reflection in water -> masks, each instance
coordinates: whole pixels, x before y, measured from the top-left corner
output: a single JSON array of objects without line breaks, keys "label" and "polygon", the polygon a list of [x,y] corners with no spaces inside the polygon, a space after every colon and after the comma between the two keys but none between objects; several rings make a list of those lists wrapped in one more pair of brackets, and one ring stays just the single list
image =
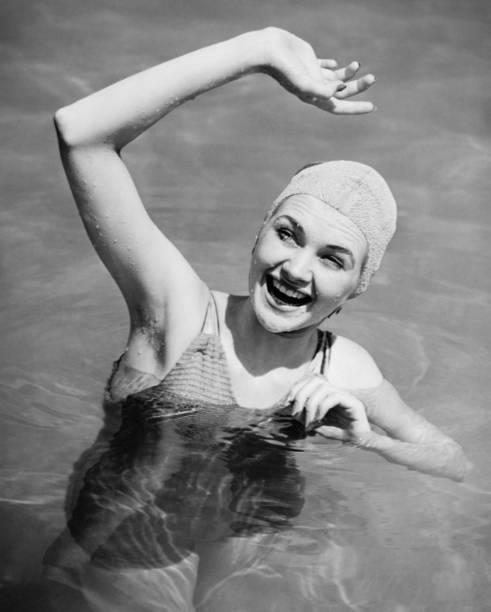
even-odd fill
[{"label": "reflection in water", "polygon": [[[109,417],[97,441],[77,462],[67,497],[67,530],[55,541],[46,554],[45,562],[52,577],[82,591],[93,608],[100,610],[194,610],[229,610],[238,579],[249,578],[252,587],[266,592],[280,577],[267,560],[272,553],[284,555],[291,544],[288,534],[304,505],[304,479],[295,457],[304,450],[306,438],[304,427],[287,415],[240,409],[233,406],[194,404],[169,396],[157,403],[140,401],[146,394],[135,394],[123,405],[119,429]],[[319,557],[318,533],[314,530],[311,536],[305,533],[297,545],[297,553]],[[339,501],[339,494],[325,490],[326,517]],[[309,603],[302,594],[303,605]]]}]

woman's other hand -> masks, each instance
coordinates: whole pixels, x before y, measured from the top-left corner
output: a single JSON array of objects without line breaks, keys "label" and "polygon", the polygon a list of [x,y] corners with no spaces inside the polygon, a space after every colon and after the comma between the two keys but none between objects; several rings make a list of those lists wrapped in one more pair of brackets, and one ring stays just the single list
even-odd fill
[{"label": "woman's other hand", "polygon": [[[286,399],[286,404],[292,404],[292,415],[303,421],[306,429],[310,431],[314,430],[323,436],[349,442],[358,442],[363,436],[371,431],[366,412],[363,402],[350,393],[333,386],[323,375],[309,375],[296,383],[290,391]],[[332,414],[333,419],[329,419]],[[322,424],[326,422],[330,424]]]},{"label": "woman's other hand", "polygon": [[[285,404],[291,407],[291,414],[305,425],[307,431],[314,431],[322,436],[350,443],[367,450],[376,452],[390,462],[406,466],[407,468],[460,481],[466,476],[472,465],[465,456],[460,446],[421,416],[408,407],[400,398],[395,389],[386,381],[371,390],[367,389],[363,401],[351,393],[333,385],[322,375],[310,375],[295,383],[286,399]],[[384,430],[387,435],[381,434],[371,429],[366,413],[370,416],[370,422]]]},{"label": "woman's other hand", "polygon": [[371,74],[352,80],[360,68],[360,63],[355,61],[342,68],[337,68],[337,62],[332,59],[321,59],[317,57],[311,45],[300,38],[284,30],[278,28],[270,27],[262,31],[266,41],[266,62],[262,69],[274,78],[288,91],[292,93],[302,101],[334,114],[362,114],[372,112],[375,108],[370,101],[353,101],[348,99],[366,90],[375,82],[375,77]]}]

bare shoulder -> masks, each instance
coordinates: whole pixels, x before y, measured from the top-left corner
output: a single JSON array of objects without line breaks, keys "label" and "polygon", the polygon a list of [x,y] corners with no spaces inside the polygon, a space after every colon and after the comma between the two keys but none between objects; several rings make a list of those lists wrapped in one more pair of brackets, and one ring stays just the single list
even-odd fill
[{"label": "bare shoulder", "polygon": [[333,385],[348,389],[357,389],[375,387],[382,383],[383,376],[373,358],[367,350],[359,344],[343,336],[335,336],[331,351],[331,356],[329,366],[329,379]]}]

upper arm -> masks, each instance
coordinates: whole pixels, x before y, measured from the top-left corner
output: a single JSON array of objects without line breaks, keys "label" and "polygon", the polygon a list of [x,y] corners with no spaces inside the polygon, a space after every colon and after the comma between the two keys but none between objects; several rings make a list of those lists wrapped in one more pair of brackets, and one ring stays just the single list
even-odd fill
[{"label": "upper arm", "polygon": [[373,358],[367,350],[357,343],[342,336],[336,336],[331,349],[331,354],[328,371],[328,378],[334,385],[348,390],[352,389],[374,387],[382,382],[383,377]]},{"label": "upper arm", "polygon": [[333,360],[331,377],[331,365],[329,378],[333,383],[347,390],[352,390],[365,404],[369,421],[382,429],[392,437],[406,442],[417,443],[429,443],[442,442],[451,440],[436,427],[406,404],[391,383],[384,379],[380,370],[370,354],[360,345],[344,337],[337,337],[333,347]]},{"label": "upper arm", "polygon": [[127,168],[116,151],[108,145],[68,146],[60,135],[60,150],[65,170],[83,222],[89,237],[100,258],[120,288],[129,309],[132,330],[147,327],[166,334],[169,329],[175,337],[179,336],[179,328],[190,329],[191,337],[201,323],[207,300],[206,289],[197,274],[176,247],[170,242],[153,222],[146,211]]}]

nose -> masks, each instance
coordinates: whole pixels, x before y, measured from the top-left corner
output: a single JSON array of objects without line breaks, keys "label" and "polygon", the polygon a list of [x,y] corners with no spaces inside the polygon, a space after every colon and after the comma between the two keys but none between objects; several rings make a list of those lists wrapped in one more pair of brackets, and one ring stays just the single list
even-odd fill
[{"label": "nose", "polygon": [[312,279],[312,257],[306,249],[298,249],[292,254],[288,260],[284,262],[282,269],[285,279],[290,282],[299,286],[304,286],[310,283]]}]

